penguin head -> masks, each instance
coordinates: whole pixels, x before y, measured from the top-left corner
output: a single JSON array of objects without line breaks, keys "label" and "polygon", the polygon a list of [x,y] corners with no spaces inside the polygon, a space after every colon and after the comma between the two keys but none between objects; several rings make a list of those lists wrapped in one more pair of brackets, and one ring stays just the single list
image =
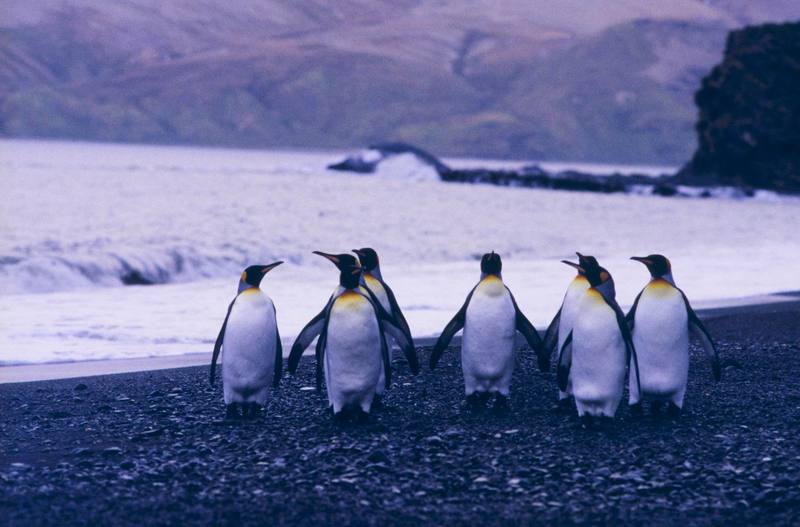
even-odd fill
[{"label": "penguin head", "polygon": [[313,251],[313,253],[321,256],[332,262],[340,271],[340,285],[348,289],[352,289],[358,287],[363,269],[359,261],[355,256],[346,253],[336,254],[331,254],[318,251]]},{"label": "penguin head", "polygon": [[241,275],[239,287],[239,292],[251,288],[259,288],[261,282],[263,278],[269,271],[282,264],[282,261],[278,261],[268,265],[252,265],[246,268]]},{"label": "penguin head", "polygon": [[502,261],[500,256],[493,251],[490,253],[484,254],[481,260],[481,269],[482,275],[495,275],[500,276],[502,268]]},{"label": "penguin head", "polygon": [[371,272],[378,268],[379,264],[379,259],[377,253],[374,249],[366,247],[368,248],[354,249],[352,250],[358,257],[365,272]]},{"label": "penguin head", "polygon": [[609,280],[613,280],[609,272],[604,268],[600,266],[596,259],[589,257],[590,259],[585,260],[578,268],[580,273],[581,268],[584,274],[592,287],[596,287],[609,281]]},{"label": "penguin head", "polygon": [[599,266],[597,259],[593,256],[588,255],[584,255],[578,252],[575,252],[579,259],[579,265],[585,268],[588,266]]},{"label": "penguin head", "polygon": [[638,261],[646,265],[651,274],[652,278],[660,278],[671,273],[671,263],[665,256],[658,254],[653,254],[643,257],[631,257],[632,260]]}]

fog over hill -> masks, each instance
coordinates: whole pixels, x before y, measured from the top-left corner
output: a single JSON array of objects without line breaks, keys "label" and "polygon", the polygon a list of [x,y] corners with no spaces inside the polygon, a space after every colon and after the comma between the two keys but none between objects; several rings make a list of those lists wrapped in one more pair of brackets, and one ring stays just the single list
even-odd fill
[{"label": "fog over hill", "polygon": [[693,94],[708,69],[720,60],[728,30],[745,24],[800,18],[800,3],[792,1],[676,0],[668,2],[559,0],[387,1],[322,1],[122,0],[114,3],[101,0],[4,0],[0,25],[0,135],[11,137],[47,137],[113,141],[273,147],[352,147],[385,140],[408,141],[441,155],[450,155],[680,164],[688,159],[695,147]]}]

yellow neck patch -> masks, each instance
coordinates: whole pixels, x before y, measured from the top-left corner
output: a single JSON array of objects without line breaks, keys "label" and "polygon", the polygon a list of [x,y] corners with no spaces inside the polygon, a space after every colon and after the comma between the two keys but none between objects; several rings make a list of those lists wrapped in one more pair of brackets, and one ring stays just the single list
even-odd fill
[{"label": "yellow neck patch", "polygon": [[505,292],[505,288],[501,279],[495,275],[488,275],[478,284],[478,290],[483,294],[490,296],[499,296]]},{"label": "yellow neck patch", "polygon": [[660,296],[666,296],[674,293],[676,290],[672,284],[665,280],[660,278],[655,279],[651,280],[646,289],[648,293]]},{"label": "yellow neck patch", "polygon": [[358,307],[367,300],[360,294],[349,289],[340,295],[335,302],[335,307],[338,309],[352,309]]}]

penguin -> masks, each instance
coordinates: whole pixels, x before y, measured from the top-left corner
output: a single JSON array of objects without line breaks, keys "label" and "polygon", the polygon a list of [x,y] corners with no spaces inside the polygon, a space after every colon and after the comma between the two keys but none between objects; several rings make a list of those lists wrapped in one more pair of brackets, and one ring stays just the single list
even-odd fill
[{"label": "penguin", "polygon": [[692,308],[684,292],[675,284],[669,259],[658,253],[647,256],[630,258],[645,265],[650,273],[651,279],[638,295],[626,318],[631,329],[633,341],[638,353],[640,378],[638,384],[631,377],[629,392],[629,405],[634,414],[641,415],[643,399],[649,399],[654,414],[660,413],[661,405],[666,401],[670,417],[677,418],[682,410],[687,384],[689,365],[689,335],[690,331],[700,338],[704,348],[711,358],[713,378],[717,381],[722,377],[718,352],[710,335]]},{"label": "penguin", "polygon": [[[363,269],[362,276],[362,285],[369,289],[379,301],[381,305],[395,320],[397,324],[406,334],[410,336],[410,329],[392,290],[383,279],[378,256],[375,250],[369,247],[351,250],[358,256]],[[382,396],[385,390],[385,379],[382,370],[377,389],[377,395]],[[388,352],[390,363],[393,359],[392,348],[387,342]]]},{"label": "penguin", "polygon": [[271,298],[259,288],[264,275],[284,262],[280,261],[268,265],[253,265],[246,268],[240,278],[237,295],[230,304],[214,346],[210,370],[210,384],[214,385],[216,364],[220,353],[224,348],[224,365],[222,373],[224,399],[226,406],[226,419],[256,418],[268,399],[270,380],[274,388],[278,387],[282,371],[282,347],[276,319],[276,310]]},{"label": "penguin", "polygon": [[392,381],[384,332],[389,332],[396,341],[400,342],[413,373],[418,364],[412,342],[369,290],[360,285],[362,269],[357,259],[351,254],[330,254],[315,250],[315,253],[334,263],[340,271],[339,284],[324,308],[306,325],[295,340],[289,355],[288,366],[290,373],[295,373],[302,355],[313,339],[319,336],[316,347],[316,374],[317,390],[321,389],[322,379],[324,375],[329,404],[335,420],[342,422],[353,416],[357,421],[368,420],[382,368],[388,387]]},{"label": "penguin", "polygon": [[461,356],[466,398],[470,409],[477,410],[484,406],[491,395],[495,396],[494,406],[498,411],[507,409],[512,374],[515,365],[514,338],[516,330],[522,333],[530,347],[535,350],[541,371],[549,370],[549,359],[536,329],[520,310],[513,295],[502,279],[502,261],[500,255],[492,252],[483,255],[481,262],[481,273],[480,280],[467,296],[463,306],[446,326],[435,344],[430,359],[430,368],[434,369],[443,352],[448,346],[454,334],[463,328]]},{"label": "penguin", "polygon": [[635,350],[625,317],[615,299],[614,281],[609,272],[594,261],[585,260],[581,267],[590,285],[580,298],[572,327],[560,351],[558,370],[559,389],[566,391],[569,379],[578,415],[585,428],[591,426],[593,418],[613,419],[622,397],[626,371],[629,363],[636,369],[638,363]]},{"label": "penguin", "polygon": [[[562,304],[546,331],[544,339],[544,344],[549,356],[559,351],[572,328],[573,321],[578,308],[579,300],[590,286],[582,267],[578,264],[562,259],[563,263],[576,269],[577,273],[569,285],[563,299]],[[571,383],[568,379],[566,390],[558,390],[558,398],[560,406],[565,406],[569,404],[571,396]],[[578,253],[579,262],[596,261],[593,256],[585,256]]]}]

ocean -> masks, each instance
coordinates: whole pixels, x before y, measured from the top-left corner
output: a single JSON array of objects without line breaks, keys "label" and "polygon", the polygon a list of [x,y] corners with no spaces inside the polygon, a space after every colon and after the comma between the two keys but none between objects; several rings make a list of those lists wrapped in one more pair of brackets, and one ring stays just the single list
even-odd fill
[{"label": "ocean", "polygon": [[[648,278],[645,268],[628,257],[661,252],[672,260],[675,278],[690,299],[704,303],[800,288],[797,262],[800,258],[800,199],[784,197],[753,199],[689,199],[512,188],[439,182],[427,167],[406,159],[385,165],[375,176],[328,171],[324,166],[342,158],[344,152],[274,151],[6,140],[0,142],[0,365],[153,356],[210,352],[243,268],[253,263],[287,262],[265,277],[262,287],[276,302],[281,333],[288,342],[321,308],[337,282],[336,268],[310,251],[342,252],[369,245],[379,252],[385,279],[392,286],[416,337],[433,336],[447,323],[478,278],[480,255],[493,249],[504,258],[504,278],[523,310],[538,327],[545,326],[557,310],[572,271],[558,260],[574,258],[575,250],[596,255],[615,277],[620,304],[629,305]],[[447,160],[458,166],[515,164],[488,160]],[[659,173],[662,167],[613,167],[617,171]],[[581,169],[602,172],[613,168],[582,164]]]}]

